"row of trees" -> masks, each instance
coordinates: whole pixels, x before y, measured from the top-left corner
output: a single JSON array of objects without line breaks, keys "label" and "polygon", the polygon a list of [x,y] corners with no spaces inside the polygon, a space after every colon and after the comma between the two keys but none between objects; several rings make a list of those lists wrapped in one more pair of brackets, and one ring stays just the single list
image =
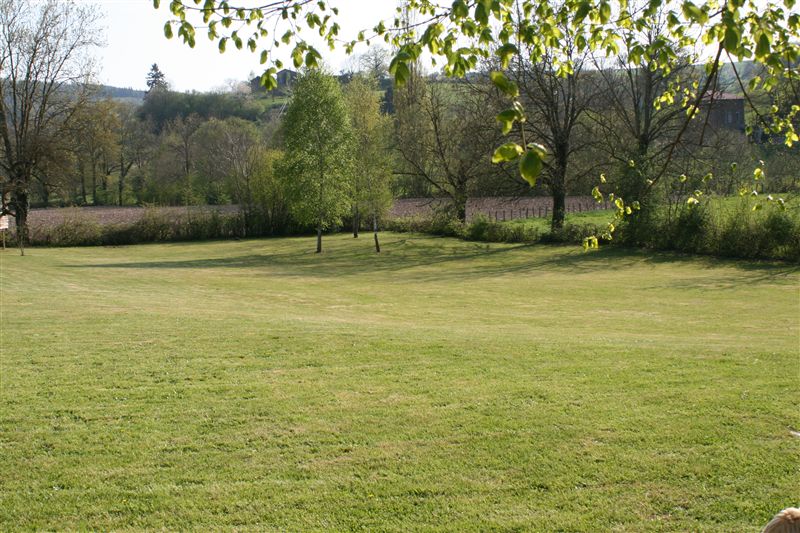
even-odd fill
[{"label": "row of trees", "polygon": [[[583,44],[586,28],[566,18],[554,19],[559,38],[541,42],[520,40],[514,53],[506,57],[500,46],[462,80],[442,80],[423,75],[419,62],[395,61],[390,69],[403,83],[386,91],[387,54],[376,48],[352,64],[344,86],[311,68],[298,83],[289,108],[270,111],[258,98],[215,94],[181,94],[170,91],[157,67],[150,72],[145,104],[138,108],[90,98],[86,52],[91,46],[91,16],[72,3],[57,1],[1,0],[4,44],[0,64],[3,68],[3,187],[11,196],[4,210],[15,215],[23,235],[29,202],[81,204],[158,204],[239,203],[248,217],[278,233],[294,224],[315,226],[320,237],[323,230],[351,217],[356,235],[364,217],[375,226],[391,195],[446,197],[453,216],[463,220],[468,196],[552,194],[554,230],[563,225],[565,195],[591,193],[601,175],[615,195],[638,199],[639,206],[689,190],[712,172],[721,191],[731,193],[740,177],[729,163],[782,157],[796,157],[796,150],[748,144],[745,135],[727,129],[709,128],[714,99],[726,89],[718,62],[709,69],[698,68],[684,41],[671,37],[667,22],[674,14],[666,4],[648,8],[635,25],[622,27],[621,46],[613,53]],[[774,90],[760,101],[752,90],[747,96],[757,109],[778,109],[778,116],[793,117],[799,100],[790,75],[782,90]],[[503,23],[516,33],[530,31],[530,13],[508,11]],[[685,120],[699,94],[702,120]],[[520,170],[535,183],[531,190],[519,179]],[[731,83],[747,83],[734,67]],[[318,94],[307,88],[315,78]],[[757,112],[752,121],[764,120]]]}]

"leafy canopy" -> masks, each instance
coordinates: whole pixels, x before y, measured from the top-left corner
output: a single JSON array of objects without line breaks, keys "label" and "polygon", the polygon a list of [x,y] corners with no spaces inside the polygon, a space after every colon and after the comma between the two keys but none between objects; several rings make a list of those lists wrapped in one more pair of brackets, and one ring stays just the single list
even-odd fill
[{"label": "leafy canopy", "polygon": [[[525,0],[457,0],[443,7],[430,0],[405,0],[393,21],[381,21],[352,40],[341,40],[337,1],[284,0],[253,7],[241,7],[227,0],[172,0],[168,3],[174,18],[164,25],[167,38],[176,34],[193,47],[199,28],[224,52],[229,43],[259,54],[265,71],[261,81],[268,89],[276,87],[276,72],[284,65],[273,56],[276,48],[289,45],[294,66],[316,67],[321,57],[320,52],[299,34],[304,27],[318,34],[330,48],[342,46],[350,53],[358,43],[381,39],[396,48],[389,70],[400,85],[410,77],[412,64],[427,50],[435,63],[443,61],[445,74],[458,78],[476,67],[481,59],[493,57],[504,71],[524,49],[528,60],[536,63],[547,53],[564,46],[564,28],[571,27],[577,52],[589,51],[611,57],[619,57],[627,30],[641,30],[658,10],[666,13],[666,26],[661,38],[649,43],[639,43],[629,50],[628,60],[636,63],[644,56],[653,69],[668,68],[676,58],[676,49],[700,43],[713,53],[707,64],[708,74],[716,74],[720,61],[750,59],[765,67],[765,74],[742,90],[772,90],[782,78],[800,82],[800,15],[793,0],[734,0],[697,3],[687,0],[674,2],[613,0],[563,0],[556,2]],[[523,178],[534,181],[545,155],[537,145],[516,147],[506,146],[494,159],[520,158]],[[799,141],[793,123],[800,110],[796,105],[786,115],[772,117],[771,129],[785,134],[787,144]],[[687,116],[695,116],[707,87],[685,89]],[[507,133],[526,116],[518,104],[498,118]],[[513,100],[517,89],[498,71],[492,78],[497,87]],[[554,66],[562,76],[571,75],[571,61],[566,56],[562,62]]]},{"label": "leafy canopy", "polygon": [[284,121],[286,147],[284,169],[290,181],[294,200],[292,204],[294,217],[302,224],[317,224],[322,230],[337,225],[349,209],[353,158],[353,135],[347,109],[338,81],[318,69],[311,69],[304,73],[295,83],[292,97]]}]

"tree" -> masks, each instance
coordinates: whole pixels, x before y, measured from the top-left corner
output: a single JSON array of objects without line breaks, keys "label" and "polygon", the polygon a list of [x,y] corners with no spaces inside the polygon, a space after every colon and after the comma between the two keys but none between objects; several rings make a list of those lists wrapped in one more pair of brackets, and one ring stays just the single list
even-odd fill
[{"label": "tree", "polygon": [[199,173],[208,181],[206,199],[209,203],[219,203],[220,189],[226,188],[230,191],[232,200],[241,206],[246,229],[251,227],[255,206],[253,181],[257,166],[261,165],[263,159],[261,155],[262,141],[260,133],[254,124],[237,118],[229,118],[222,121],[213,119],[201,126],[197,133],[198,155],[197,165]]},{"label": "tree", "polygon": [[[75,152],[81,183],[81,193],[83,204],[88,203],[86,182],[87,176],[91,181],[91,205],[101,205],[106,203],[108,190],[108,177],[116,168],[120,156],[119,152],[120,148],[118,136],[121,126],[115,104],[109,100],[95,102],[89,102],[77,112],[74,120],[76,127],[73,131],[75,140]],[[98,195],[98,185],[102,193]]]},{"label": "tree", "polygon": [[380,111],[381,103],[375,80],[371,77],[357,76],[346,87],[345,96],[354,134],[354,142],[353,217],[353,227],[354,237],[358,237],[361,213],[366,212],[371,216],[376,252],[380,252],[380,245],[378,237],[378,219],[388,208],[391,202],[390,182],[392,161],[390,155],[390,143],[391,119]]},{"label": "tree", "polygon": [[96,24],[98,15],[96,11],[69,1],[46,0],[42,2],[27,0],[0,0],[0,139],[3,143],[0,158],[2,189],[11,193],[9,205],[3,207],[3,214],[13,214],[16,220],[18,241],[22,255],[28,234],[28,216],[32,180],[37,170],[46,165],[50,147],[63,137],[76,113],[88,100],[88,81],[91,71],[86,55],[98,42]]},{"label": "tree", "polygon": [[[402,4],[404,13],[417,14],[421,22],[406,24],[407,16],[397,17],[393,25],[380,22],[370,31],[361,31],[356,39],[343,45],[349,53],[360,42],[381,37],[397,48],[389,71],[401,85],[411,76],[413,64],[427,51],[435,58],[445,58],[444,73],[452,77],[462,77],[493,53],[504,70],[523,49],[531,54],[525,58],[535,65],[542,60],[548,48],[559,50],[562,44],[562,28],[569,27],[580,37],[574,44],[578,53],[601,52],[610,57],[618,56],[624,30],[637,27],[662,6],[666,6],[666,25],[663,37],[679,44],[679,48],[699,42],[715,52],[707,62],[708,80],[714,79],[723,59],[753,59],[765,68],[765,75],[753,85],[771,90],[781,75],[800,80],[800,72],[794,68],[800,56],[800,16],[794,8],[795,0],[764,3],[757,0],[742,0],[722,3],[710,2],[697,4],[690,0],[672,3],[654,0],[643,6],[625,0],[613,1],[563,0],[559,2],[532,0],[456,0],[445,8],[433,0],[407,0]],[[207,0],[201,8],[186,0],[170,0],[170,9],[175,18],[165,24],[164,32],[169,39],[175,32],[188,45],[195,46],[196,26],[207,26],[209,38],[219,43],[220,51],[225,51],[228,41],[240,49],[245,46],[254,53],[259,50],[259,38],[267,43],[261,50],[261,62],[267,64],[262,80],[269,90],[277,85],[275,76],[282,63],[273,56],[273,47],[281,44],[274,38],[280,34],[284,43],[293,47],[291,54],[295,66],[318,64],[320,53],[298,34],[304,25],[320,35],[328,46],[336,47],[339,30],[336,1],[311,2],[304,0],[272,3],[250,8],[232,9],[227,0]],[[502,160],[519,160],[521,176],[531,183],[538,178],[547,155],[541,146],[512,143],[500,154]],[[711,82],[687,93],[686,118],[677,136],[679,141],[690,120],[696,116]],[[800,113],[797,107],[788,118],[774,116],[773,129],[784,133],[787,144],[800,141],[792,120]],[[660,40],[637,49],[637,53],[654,59],[659,68],[672,58]],[[526,119],[524,109],[517,101],[502,117],[503,122],[510,125]],[[512,99],[516,99],[515,88],[498,76],[495,81]],[[567,62],[557,69],[562,75],[569,75],[571,64]],[[656,186],[663,172],[648,185]],[[670,149],[667,159],[675,152]]]},{"label": "tree", "polygon": [[193,202],[192,172],[194,164],[194,145],[193,140],[195,134],[202,124],[202,119],[198,116],[193,114],[185,118],[178,117],[169,123],[165,132],[167,149],[171,152],[179,159],[180,163],[181,176],[185,187],[184,198],[184,202],[187,206]]},{"label": "tree", "polygon": [[[595,82],[601,82],[602,87],[587,112],[598,142],[594,144],[616,164],[620,175],[613,180],[618,196],[637,199],[643,207],[649,203],[647,181],[660,165],[665,164],[664,157],[680,131],[686,110],[680,101],[662,101],[662,95],[672,86],[690,87],[701,79],[692,67],[693,57],[662,36],[666,27],[666,9],[660,8],[637,27],[627,29],[623,36],[623,47],[619,56],[608,62],[595,58]],[[670,51],[666,62],[641,54],[641,50],[655,47],[656,43]]]},{"label": "tree", "polygon": [[[575,155],[582,147],[576,138],[581,125],[581,120],[596,92],[590,83],[584,83],[585,66],[587,59],[587,52],[578,51],[577,40],[582,35],[567,25],[561,28],[562,37],[557,47],[546,46],[537,62],[531,62],[520,58],[516,67],[511,69],[510,75],[519,88],[519,100],[528,113],[527,119],[520,123],[521,144],[527,147],[527,140],[541,144],[550,156],[542,166],[553,201],[551,226],[554,231],[563,228],[566,214],[566,200],[570,167]],[[529,49],[527,55],[534,56]]]},{"label": "tree", "polygon": [[[398,171],[408,190],[427,196],[431,195],[447,199],[447,205],[453,216],[462,222],[466,221],[466,204],[469,196],[482,176],[489,172],[489,155],[499,136],[499,131],[487,110],[492,108],[493,103],[486,92],[473,91],[464,84],[457,85],[425,81],[421,76],[413,74],[408,83],[395,91],[396,148],[401,161],[401,167]],[[487,127],[494,135],[485,135]]]},{"label": "tree", "polygon": [[388,68],[391,57],[390,51],[379,46],[371,47],[357,58],[359,66],[364,73],[374,79],[379,85],[388,75]]},{"label": "tree", "polygon": [[353,155],[352,144],[352,130],[340,86],[334,78],[317,69],[309,69],[295,83],[293,95],[285,116],[285,133],[286,157],[284,169],[288,174],[294,194],[291,205],[294,217],[302,224],[315,224],[317,232],[317,254],[322,252],[322,231],[340,223],[350,206]]},{"label": "tree", "polygon": [[134,168],[141,173],[149,159],[152,148],[155,143],[155,137],[146,123],[138,119],[135,108],[129,105],[117,105],[117,112],[120,125],[117,135],[119,161],[118,162],[118,181],[117,185],[118,205],[124,205],[124,195],[128,182],[129,175]]},{"label": "tree", "polygon": [[290,227],[289,198],[289,184],[286,176],[281,170],[281,163],[285,154],[281,152],[260,147],[253,152],[253,174],[250,184],[253,204],[261,225],[260,234],[278,235],[286,232]]},{"label": "tree", "polygon": [[147,75],[146,82],[148,88],[146,96],[153,92],[166,91],[170,89],[164,73],[160,69],[156,63],[154,63]]}]

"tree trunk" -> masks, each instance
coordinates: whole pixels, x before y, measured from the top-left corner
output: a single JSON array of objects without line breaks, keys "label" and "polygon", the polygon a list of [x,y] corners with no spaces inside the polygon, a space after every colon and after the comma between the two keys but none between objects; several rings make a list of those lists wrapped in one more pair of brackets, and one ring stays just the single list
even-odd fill
[{"label": "tree trunk", "polygon": [[17,240],[21,255],[25,256],[25,247],[28,237],[28,223],[27,223],[29,207],[29,198],[27,192],[15,192],[13,201],[15,216]]},{"label": "tree trunk", "polygon": [[380,253],[380,246],[378,234],[378,229],[377,216],[374,212],[373,215],[373,228],[374,238],[376,253]]},{"label": "tree trunk", "polygon": [[353,237],[358,239],[359,233],[359,228],[360,224],[358,207],[359,206],[355,205],[353,215]]},{"label": "tree trunk", "polygon": [[79,163],[79,169],[81,177],[81,193],[82,205],[87,205],[86,181],[85,172],[82,164]]},{"label": "tree trunk", "polygon": [[322,227],[321,220],[318,224],[317,229],[317,242],[316,253],[322,253]]},{"label": "tree trunk", "polygon": [[564,225],[566,210],[565,202],[566,196],[566,192],[564,184],[564,175],[562,169],[557,169],[558,176],[552,186],[553,210],[551,224],[551,231],[556,231],[562,229]]},{"label": "tree trunk", "polygon": [[93,198],[92,205],[98,205],[97,198],[97,184],[96,167],[97,166],[93,165],[92,172],[92,196]]},{"label": "tree trunk", "polygon": [[463,223],[466,222],[466,206],[468,197],[465,184],[460,184],[456,189],[452,198],[456,215],[459,221]]}]

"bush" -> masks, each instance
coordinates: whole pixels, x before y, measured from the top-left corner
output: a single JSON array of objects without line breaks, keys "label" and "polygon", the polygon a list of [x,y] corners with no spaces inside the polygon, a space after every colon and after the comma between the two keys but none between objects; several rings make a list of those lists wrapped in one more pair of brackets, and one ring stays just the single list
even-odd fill
[{"label": "bush", "polygon": [[44,231],[38,230],[31,230],[29,237],[31,244],[50,246],[89,246],[101,244],[102,240],[102,228],[96,221],[84,215],[80,210],[74,209],[69,212],[62,222]]},{"label": "bush", "polygon": [[147,208],[143,216],[132,225],[131,231],[132,243],[159,242],[172,240],[173,232],[171,223],[166,215],[153,208]]},{"label": "bush", "polygon": [[585,238],[594,236],[598,237],[603,231],[596,224],[588,223],[579,224],[571,223],[567,223],[559,230],[551,231],[545,234],[542,238],[542,242],[549,243],[578,244],[582,244]]},{"label": "bush", "polygon": [[[108,245],[112,246],[174,241],[203,240],[235,237],[245,234],[244,222],[242,214],[223,214],[218,211],[191,213],[185,215],[171,216],[154,208],[147,208],[142,217],[134,222],[101,225],[77,209],[66,217],[64,221],[54,226],[37,228],[30,234],[30,244],[46,246],[79,246]],[[12,233],[9,245],[15,244]],[[259,234],[247,232],[255,236]]]},{"label": "bush", "polygon": [[707,253],[709,244],[715,241],[713,233],[716,226],[712,223],[711,214],[707,203],[693,206],[687,205],[681,208],[671,226],[657,232],[654,236],[657,240],[667,235],[666,247],[680,251],[694,253]]},{"label": "bush", "polygon": [[[617,233],[618,240],[627,245],[657,249],[749,259],[784,259],[797,260],[800,256],[800,217],[771,204],[754,204],[744,197],[732,208],[727,207],[730,201],[723,199],[710,200],[694,206],[682,205],[671,217],[669,208],[664,206],[625,222]],[[756,205],[764,208],[753,210]]]}]

